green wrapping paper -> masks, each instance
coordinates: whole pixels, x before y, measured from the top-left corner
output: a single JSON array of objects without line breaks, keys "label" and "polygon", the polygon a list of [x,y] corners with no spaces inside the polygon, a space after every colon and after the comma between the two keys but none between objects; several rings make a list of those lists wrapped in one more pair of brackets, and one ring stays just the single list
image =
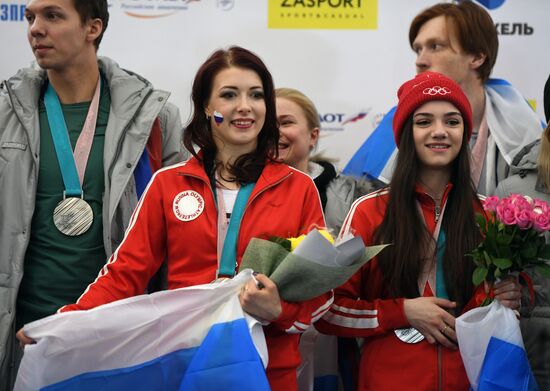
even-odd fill
[{"label": "green wrapping paper", "polygon": [[263,239],[253,238],[249,243],[243,256],[239,270],[250,269],[266,275],[277,285],[280,297],[286,301],[296,302],[308,300],[319,296],[343,284],[362,266],[388,245],[381,245],[366,247],[362,255],[348,266],[326,266],[299,256],[287,251],[279,244]]}]

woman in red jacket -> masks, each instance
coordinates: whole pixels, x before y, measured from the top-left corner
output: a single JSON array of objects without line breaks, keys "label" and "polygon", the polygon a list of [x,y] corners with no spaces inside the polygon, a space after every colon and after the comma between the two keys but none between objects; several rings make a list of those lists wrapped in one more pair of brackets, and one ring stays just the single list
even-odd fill
[{"label": "woman in red jacket", "polygon": [[[473,261],[464,255],[475,248],[481,239],[473,214],[483,209],[471,182],[468,142],[472,132],[472,113],[467,97],[454,81],[438,73],[424,72],[402,85],[398,92],[399,101],[393,123],[394,134],[399,151],[395,170],[389,187],[361,198],[353,204],[342,229],[344,233],[350,231],[361,235],[366,244],[385,243],[394,244],[368,263],[345,284],[335,291],[335,302],[330,310],[316,326],[323,333],[366,338],[361,357],[359,388],[363,390],[468,390],[469,385],[459,352],[454,328],[455,318],[467,308],[475,287],[472,283]],[[511,278],[495,285],[496,298],[511,308],[519,308],[520,285]]]},{"label": "woman in red jacket", "polygon": [[[214,52],[197,71],[192,90],[194,113],[184,133],[184,145],[194,155],[190,160],[158,171],[149,184],[136,208],[123,241],[99,275],[75,304],[64,307],[60,311],[82,310],[143,293],[151,277],[166,258],[168,289],[208,283],[220,277],[233,277],[247,245],[252,238],[295,237],[308,232],[312,227],[325,225],[318,193],[312,180],[305,174],[275,161],[279,136],[276,117],[274,88],[271,76],[261,59],[246,49],[232,47]],[[272,390],[296,390],[296,369],[300,360],[298,349],[299,334],[327,310],[332,302],[331,293],[300,303],[286,302],[279,297],[277,286],[265,275],[257,275],[258,284],[251,280],[242,290],[240,298],[244,310],[264,322],[269,358],[267,374]]]}]

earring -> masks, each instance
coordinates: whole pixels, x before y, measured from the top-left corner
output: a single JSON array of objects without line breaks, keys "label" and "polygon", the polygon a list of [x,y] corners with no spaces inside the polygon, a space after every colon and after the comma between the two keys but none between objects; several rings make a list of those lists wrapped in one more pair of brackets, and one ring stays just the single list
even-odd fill
[{"label": "earring", "polygon": [[211,117],[211,115],[207,112],[205,112],[205,116],[208,121],[210,121]]}]

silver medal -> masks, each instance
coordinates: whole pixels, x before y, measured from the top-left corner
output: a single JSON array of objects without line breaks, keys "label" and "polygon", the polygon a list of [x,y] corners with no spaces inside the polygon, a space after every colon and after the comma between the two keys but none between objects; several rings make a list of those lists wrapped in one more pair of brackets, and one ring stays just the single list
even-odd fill
[{"label": "silver medal", "polygon": [[395,329],[394,331],[397,337],[402,341],[406,343],[413,344],[420,342],[424,340],[424,336],[416,329],[411,327],[412,328]]},{"label": "silver medal", "polygon": [[88,231],[93,221],[93,212],[89,204],[81,198],[70,197],[64,199],[58,204],[54,210],[53,218],[54,224],[59,231],[68,236],[78,236]]}]

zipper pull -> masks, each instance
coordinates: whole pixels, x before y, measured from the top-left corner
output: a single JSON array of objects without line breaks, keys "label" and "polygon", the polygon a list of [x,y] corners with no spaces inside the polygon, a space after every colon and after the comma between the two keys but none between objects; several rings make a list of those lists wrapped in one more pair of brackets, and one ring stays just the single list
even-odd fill
[{"label": "zipper pull", "polygon": [[437,223],[439,219],[441,213],[441,209],[439,205],[435,205],[435,222]]}]

